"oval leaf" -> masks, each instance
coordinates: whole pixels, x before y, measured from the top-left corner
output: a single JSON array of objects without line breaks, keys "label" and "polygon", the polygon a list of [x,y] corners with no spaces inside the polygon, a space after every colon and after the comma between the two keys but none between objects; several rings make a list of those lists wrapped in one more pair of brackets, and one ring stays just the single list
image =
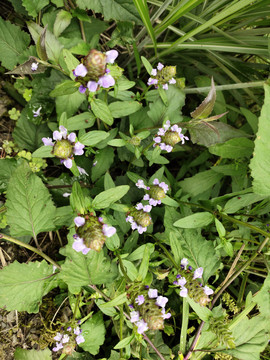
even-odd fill
[{"label": "oval leaf", "polygon": [[102,192],[95,197],[92,204],[95,209],[101,209],[109,207],[112,204],[120,199],[127,193],[129,189],[129,185],[121,185],[123,186],[118,186]]},{"label": "oval leaf", "polygon": [[211,213],[207,212],[203,212],[199,213],[193,214],[192,215],[185,217],[176,221],[173,225],[177,227],[193,229],[191,228],[198,228],[209,225],[214,219],[214,217]]}]

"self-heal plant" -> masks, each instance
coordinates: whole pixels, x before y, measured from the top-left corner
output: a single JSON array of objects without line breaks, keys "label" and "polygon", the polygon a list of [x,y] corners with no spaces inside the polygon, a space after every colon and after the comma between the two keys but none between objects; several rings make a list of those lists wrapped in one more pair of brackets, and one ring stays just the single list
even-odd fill
[{"label": "self-heal plant", "polygon": [[161,63],[159,62],[157,66],[157,68],[153,68],[151,72],[151,76],[148,80],[147,85],[149,86],[154,85],[156,89],[160,85],[164,90],[168,90],[168,85],[171,84],[176,84],[176,81],[174,77],[176,74],[176,66],[165,66]]},{"label": "self-heal plant", "polygon": [[127,215],[126,220],[126,221],[130,223],[131,225],[132,230],[138,230],[139,234],[141,234],[147,230],[147,228],[152,222],[151,216],[148,213],[151,211],[152,207],[151,205],[143,205],[142,203],[138,203],[135,207],[131,209]]},{"label": "self-heal plant", "polygon": [[72,166],[73,155],[83,155],[84,151],[84,145],[77,141],[76,140],[76,134],[72,132],[72,133],[68,134],[67,130],[64,126],[60,125],[59,128],[60,131],[57,130],[53,132],[53,139],[56,142],[53,142],[51,138],[47,138],[43,137],[42,140],[45,146],[51,146],[53,155],[60,159],[61,163],[63,163],[69,170]]},{"label": "self-heal plant", "polygon": [[75,350],[76,345],[78,345],[84,342],[85,342],[84,336],[82,335],[82,331],[78,326],[75,328],[68,326],[64,332],[57,332],[56,336],[54,338],[55,342],[56,340],[56,345],[51,349],[55,352],[59,352],[57,351],[62,350],[62,353],[67,355],[71,355]]},{"label": "self-heal plant", "polygon": [[184,145],[185,141],[190,139],[186,136],[182,134],[182,129],[176,125],[177,124],[171,126],[171,124],[169,120],[167,120],[165,124],[162,128],[159,128],[157,135],[153,138],[154,142],[154,147],[158,145],[162,151],[163,150],[164,150],[168,152],[171,152],[176,144],[180,142]]},{"label": "self-heal plant", "polygon": [[156,206],[161,204],[161,199],[165,198],[166,194],[169,189],[168,185],[164,182],[159,182],[160,181],[156,178],[155,177],[151,186],[146,186],[141,178],[136,184],[137,187],[145,189],[148,193],[144,195],[143,200],[148,201],[150,206]]}]

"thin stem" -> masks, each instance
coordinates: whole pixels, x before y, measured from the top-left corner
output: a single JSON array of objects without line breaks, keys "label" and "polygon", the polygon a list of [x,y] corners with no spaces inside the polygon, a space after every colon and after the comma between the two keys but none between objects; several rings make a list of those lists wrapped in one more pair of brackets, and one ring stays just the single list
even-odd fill
[{"label": "thin stem", "polygon": [[6,240],[23,247],[28,249],[34,252],[42,257],[50,263],[55,266],[59,269],[61,269],[60,265],[57,263],[44,253],[42,251],[35,248],[30,245],[23,242],[17,239],[15,239],[7,235],[0,233],[0,239],[2,239]]},{"label": "thin stem", "polygon": [[76,298],[75,309],[74,307],[73,317],[73,321],[75,321],[76,317],[77,309],[78,309],[81,297],[81,293],[79,293]]},{"label": "thin stem", "polygon": [[122,259],[118,252],[116,252],[116,255],[118,259],[121,270],[127,282],[131,282],[131,280],[127,274],[127,273],[124,266]]},{"label": "thin stem", "polygon": [[182,317],[182,321],[180,339],[180,353],[183,354],[185,353],[186,345],[187,332],[189,317],[189,304],[186,298],[183,298]]},{"label": "thin stem", "polygon": [[[254,81],[256,82],[236,83],[234,84],[218,85],[215,86],[216,91],[230,90],[237,89],[242,89],[254,87],[263,87],[265,83],[265,81]],[[205,92],[209,92],[211,88],[209,87],[201,87],[197,88],[192,88],[182,89],[183,92],[187,94],[200,94]]]}]

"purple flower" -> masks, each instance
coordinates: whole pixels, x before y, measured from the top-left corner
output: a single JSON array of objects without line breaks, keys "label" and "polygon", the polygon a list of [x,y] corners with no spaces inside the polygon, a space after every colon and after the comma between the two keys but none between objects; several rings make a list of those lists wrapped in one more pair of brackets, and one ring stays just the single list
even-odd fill
[{"label": "purple flower", "polygon": [[177,285],[183,287],[184,287],[184,286],[186,283],[186,279],[183,277],[177,280]]},{"label": "purple flower", "polygon": [[212,295],[214,292],[210,287],[206,286],[203,288],[203,290],[206,295]]},{"label": "purple flower", "polygon": [[69,341],[69,336],[66,334],[65,334],[62,339],[62,343],[68,343]]},{"label": "purple flower", "polygon": [[32,71],[36,71],[38,69],[38,65],[40,64],[33,62],[31,65],[31,69]]},{"label": "purple flower", "polygon": [[60,351],[58,350],[63,349],[63,347],[62,343],[56,343],[56,345],[52,350],[55,352]]},{"label": "purple flower", "polygon": [[77,167],[79,171],[80,175],[84,175],[89,176],[89,174],[85,171],[86,170],[78,166]]},{"label": "purple flower", "polygon": [[162,314],[162,318],[165,319],[169,319],[171,317],[171,313],[170,312],[166,313],[165,312],[165,308],[162,308],[161,312]]},{"label": "purple flower", "polygon": [[93,167],[95,167],[97,165],[97,161],[94,161],[93,163]]},{"label": "purple flower", "polygon": [[161,182],[159,185],[159,187],[163,189],[165,193],[166,194],[169,189],[169,187],[165,182]]},{"label": "purple flower", "polygon": [[185,287],[183,287],[180,292],[180,296],[183,297],[187,297],[188,291],[189,290]]},{"label": "purple flower", "polygon": [[36,117],[40,116],[40,112],[42,108],[41,106],[35,111],[33,111],[33,116]]},{"label": "purple flower", "polygon": [[86,145],[81,144],[79,141],[75,143],[73,150],[74,155],[83,155],[84,151],[83,150],[85,146]]},{"label": "purple flower", "polygon": [[75,251],[80,252],[82,252],[85,256],[91,249],[87,247],[86,246],[83,241],[83,239],[77,236],[76,235],[75,241],[73,243],[72,247]]},{"label": "purple flower", "polygon": [[156,76],[157,74],[157,69],[152,69],[151,74],[152,76]]},{"label": "purple flower", "polygon": [[98,87],[98,83],[94,81],[88,81],[87,86],[90,92],[94,92],[96,91]]},{"label": "purple flower", "polygon": [[193,278],[194,279],[198,278],[202,278],[203,270],[203,268],[201,267],[199,268],[198,268],[194,271]]},{"label": "purple flower", "polygon": [[148,293],[148,297],[151,298],[157,298],[158,296],[158,290],[156,289],[149,289]]},{"label": "purple flower", "polygon": [[147,227],[142,227],[140,224],[139,227],[136,223],[137,227],[137,230],[139,234],[141,234],[147,230]]},{"label": "purple flower", "polygon": [[76,134],[72,132],[73,133],[70,133],[67,137],[67,138],[71,143],[75,142],[76,138]]},{"label": "purple flower", "polygon": [[105,75],[99,78],[98,83],[98,84],[104,88],[108,88],[114,85],[115,85],[115,82],[114,78],[110,75],[105,74]]},{"label": "purple flower", "polygon": [[85,77],[87,75],[88,71],[86,67],[82,64],[79,64],[75,69],[73,72],[74,76],[75,76],[78,77],[76,76]]},{"label": "purple flower", "polygon": [[132,323],[139,321],[139,317],[140,315],[138,311],[132,311],[130,314],[131,317],[130,320]]},{"label": "purple flower", "polygon": [[66,168],[71,169],[72,167],[72,159],[67,159],[63,160],[60,160],[61,164],[62,162]]},{"label": "purple flower", "polygon": [[54,340],[59,341],[57,342],[61,341],[61,340],[63,336],[61,333],[57,332],[57,334],[54,338]]},{"label": "purple flower", "polygon": [[153,85],[157,85],[158,83],[158,79],[149,78],[147,84],[149,86]]},{"label": "purple flower", "polygon": [[44,145],[47,146],[54,146],[54,144],[51,138],[47,137],[48,138],[43,137],[42,140]]},{"label": "purple flower", "polygon": [[185,270],[188,264],[188,259],[187,258],[183,258],[181,261],[181,265]]},{"label": "purple flower", "polygon": [[112,226],[110,226],[106,224],[104,224],[102,228],[102,230],[103,234],[107,237],[109,237],[113,236],[116,232],[116,228]]},{"label": "purple flower", "polygon": [[70,325],[67,329],[68,332],[69,330],[69,333],[72,329]]},{"label": "purple flower", "polygon": [[169,84],[175,84],[176,82],[177,81],[173,78],[169,80]]},{"label": "purple flower", "polygon": [[163,64],[159,62],[157,66],[157,68],[160,72],[164,67],[164,65]]},{"label": "purple flower", "polygon": [[66,139],[67,135],[67,129],[62,125],[60,125],[59,128],[60,131],[57,130],[53,132],[53,139],[55,140],[59,140]]},{"label": "purple flower", "polygon": [[137,295],[139,296],[135,299],[135,303],[139,304],[137,305],[142,305],[145,301],[145,299],[143,295]]},{"label": "purple flower", "polygon": [[78,335],[75,340],[78,345],[83,342],[85,342],[85,340],[83,336],[84,335]]},{"label": "purple flower", "polygon": [[141,188],[146,189],[147,188],[146,185],[145,185],[143,180],[139,179],[137,183],[135,184],[140,190]]},{"label": "purple flower", "polygon": [[139,321],[136,324],[137,328],[138,326],[137,331],[140,335],[141,334],[146,331],[148,330],[148,326],[146,322],[143,319]]},{"label": "purple flower", "polygon": [[75,225],[78,227],[83,226],[85,223],[85,218],[80,216],[78,216],[74,218]]},{"label": "purple flower", "polygon": [[168,298],[167,297],[159,296],[158,295],[157,300],[155,304],[163,308],[164,308],[167,302],[168,302]]},{"label": "purple flower", "polygon": [[162,86],[164,90],[168,90],[168,84],[163,84]]},{"label": "purple flower", "polygon": [[162,142],[160,141],[162,141],[160,136],[156,136],[158,137],[153,138],[154,142],[158,144]]},{"label": "purple flower", "polygon": [[151,211],[152,207],[151,205],[146,205],[143,207],[143,211],[148,213],[149,212]]},{"label": "purple flower", "polygon": [[138,210],[142,210],[144,207],[142,203],[139,203],[134,207]]},{"label": "purple flower", "polygon": [[87,88],[85,86],[81,85],[79,87],[79,92],[83,94],[85,93]]},{"label": "purple flower", "polygon": [[111,51],[107,51],[106,54],[106,62],[109,63],[114,63],[115,60],[118,56],[118,52],[115,50],[109,50]]},{"label": "purple flower", "polygon": [[79,327],[78,325],[74,330],[74,334],[76,335],[80,335],[82,331]]}]

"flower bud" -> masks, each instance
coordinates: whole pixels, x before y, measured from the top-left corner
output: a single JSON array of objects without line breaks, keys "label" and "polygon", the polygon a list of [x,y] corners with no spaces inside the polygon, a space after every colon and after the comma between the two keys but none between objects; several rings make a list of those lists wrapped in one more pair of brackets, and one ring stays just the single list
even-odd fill
[{"label": "flower bud", "polygon": [[100,77],[104,75],[106,70],[106,55],[99,51],[94,49],[92,49],[85,58],[83,62],[88,71],[88,75],[90,80],[94,81],[98,81]]},{"label": "flower bud", "polygon": [[142,210],[134,210],[133,212],[132,210],[132,215],[136,223],[144,228],[149,226],[152,222],[150,215]]},{"label": "flower bud", "polygon": [[150,186],[149,195],[152,199],[157,200],[161,200],[166,197],[166,195],[163,189],[157,185],[153,185],[155,186]]},{"label": "flower bud", "polygon": [[52,150],[53,155],[61,159],[67,159],[71,157],[73,153],[73,147],[71,143],[67,140],[65,140],[67,139],[57,140],[53,147],[53,152]]},{"label": "flower bud", "polygon": [[182,140],[181,139],[178,133],[169,130],[169,131],[166,132],[164,136],[161,137],[163,142],[167,145],[169,145],[173,147],[178,143]]},{"label": "flower bud", "polygon": [[156,78],[157,78],[159,83],[164,84],[170,81],[176,74],[176,66],[166,66],[161,69],[163,70],[158,71],[157,74]]},{"label": "flower bud", "polygon": [[101,224],[96,216],[88,216],[85,220],[85,224],[82,226],[78,227],[77,232],[78,236],[83,239],[84,243],[86,247],[96,251],[100,252],[105,242],[106,238],[102,230],[102,225],[104,224]]},{"label": "flower bud", "polygon": [[139,146],[141,142],[141,139],[137,136],[133,136],[129,141],[129,143],[135,146]]},{"label": "flower bud", "polygon": [[75,350],[75,345],[73,344],[68,344],[65,346],[64,347],[62,351],[62,353],[68,355],[72,355],[72,354]]}]

